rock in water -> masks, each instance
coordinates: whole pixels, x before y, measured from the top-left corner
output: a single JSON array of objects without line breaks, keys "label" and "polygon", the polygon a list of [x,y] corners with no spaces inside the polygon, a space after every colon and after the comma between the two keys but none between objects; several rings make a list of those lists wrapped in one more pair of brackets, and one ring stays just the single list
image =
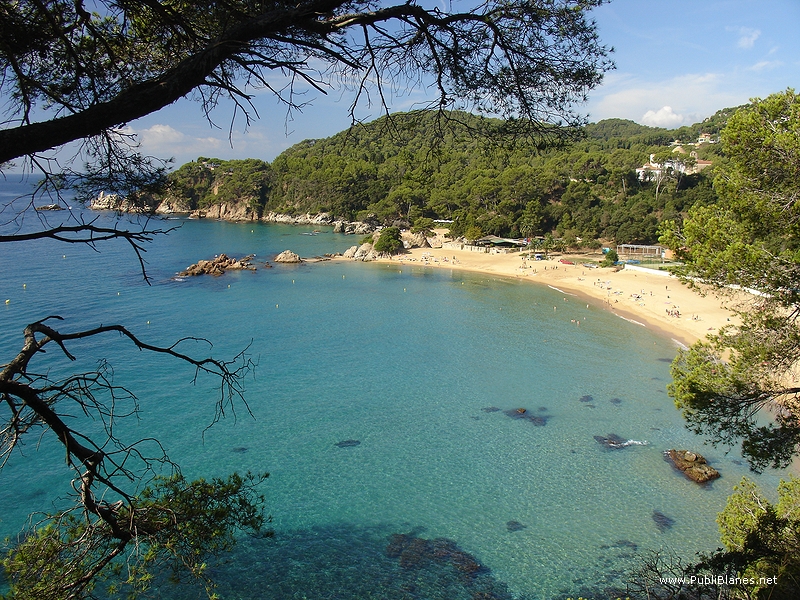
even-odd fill
[{"label": "rock in water", "polygon": [[652,518],[659,530],[662,533],[671,528],[674,524],[674,520],[661,512],[657,510],[653,510],[652,514]]},{"label": "rock in water", "polygon": [[522,419],[527,418],[528,414],[527,409],[523,408],[517,408],[515,409],[511,409],[503,411],[506,415],[512,418],[518,419]]},{"label": "rock in water", "polygon": [[228,270],[249,270],[254,271],[257,269],[250,263],[255,255],[249,255],[239,259],[229,257],[225,254],[221,254],[210,260],[201,260],[182,271],[177,274],[178,277],[195,276],[209,274],[215,276],[219,276]]},{"label": "rock in water", "polygon": [[506,527],[509,532],[514,532],[522,530],[527,527],[523,524],[515,520],[507,521]]},{"label": "rock in water", "polygon": [[609,449],[619,449],[623,448],[627,446],[627,440],[615,434],[612,433],[605,437],[597,435],[593,438],[600,444]]},{"label": "rock in water", "polygon": [[361,442],[359,440],[349,439],[348,440],[344,440],[339,442],[335,444],[336,446],[341,448],[352,447],[360,445]]},{"label": "rock in water", "polygon": [[709,465],[703,456],[686,450],[679,450],[671,449],[665,453],[665,458],[670,462],[688,478],[698,483],[705,483],[720,477],[719,472]]},{"label": "rock in water", "polygon": [[277,256],[274,260],[274,262],[283,263],[299,263],[303,260],[295,253],[289,250],[285,250]]}]

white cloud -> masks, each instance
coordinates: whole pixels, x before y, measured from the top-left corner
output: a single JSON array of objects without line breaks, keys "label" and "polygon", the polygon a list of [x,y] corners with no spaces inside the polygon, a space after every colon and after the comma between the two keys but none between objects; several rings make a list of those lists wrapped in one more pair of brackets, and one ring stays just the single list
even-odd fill
[{"label": "white cloud", "polygon": [[761,31],[757,29],[753,29],[745,27],[740,27],[738,28],[727,28],[728,31],[732,31],[738,33],[739,37],[737,43],[738,48],[747,49],[753,48],[755,41],[761,36]]},{"label": "white cloud", "polygon": [[761,61],[749,67],[748,66],[748,70],[757,72],[762,71],[771,70],[779,67],[783,65],[783,61]]},{"label": "white cloud", "polygon": [[143,146],[157,146],[170,145],[186,141],[186,136],[181,132],[168,125],[157,124],[139,132],[138,133]]},{"label": "white cloud", "polygon": [[166,158],[171,157],[182,157],[214,154],[217,150],[229,146],[227,141],[212,137],[197,137],[189,135],[169,125],[163,124],[154,124],[144,129],[136,130],[130,127],[125,128],[125,133],[136,135],[140,144],[140,150],[143,154]]},{"label": "white cloud", "polygon": [[686,121],[684,115],[676,114],[670,106],[664,106],[656,111],[648,110],[641,119],[641,123],[649,126],[669,128],[675,128],[683,124]]},{"label": "white cloud", "polygon": [[610,118],[623,118],[654,126],[673,127],[695,123],[725,107],[741,104],[749,98],[748,93],[740,94],[730,84],[730,79],[715,73],[700,73],[677,76],[668,80],[646,81],[632,75],[618,74],[608,77],[602,87],[595,91],[589,104],[590,118],[594,121]]}]

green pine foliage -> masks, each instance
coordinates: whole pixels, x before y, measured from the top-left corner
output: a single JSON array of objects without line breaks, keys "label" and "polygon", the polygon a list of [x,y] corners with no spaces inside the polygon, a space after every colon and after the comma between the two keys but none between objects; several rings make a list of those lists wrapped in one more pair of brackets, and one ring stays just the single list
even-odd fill
[{"label": "green pine foliage", "polygon": [[403,249],[403,243],[401,237],[401,232],[399,228],[395,227],[387,227],[381,230],[380,235],[374,246],[374,250],[377,252],[392,254],[396,253]]},{"label": "green pine foliage", "polygon": [[270,164],[257,159],[234,160],[226,161],[214,158],[199,157],[196,161],[185,164],[168,176],[168,197],[179,200],[191,210],[206,208],[215,204],[244,202],[258,211],[265,205],[269,194],[272,177]]},{"label": "green pine foliage", "polygon": [[263,513],[264,498],[257,488],[269,475],[248,473],[243,476],[235,473],[224,479],[187,481],[182,475],[158,477],[128,505],[120,504],[121,522],[130,523],[136,535],[135,543],[117,534],[101,519],[88,519],[77,509],[52,516],[32,530],[23,540],[8,551],[1,563],[10,584],[10,592],[4,600],[55,600],[102,597],[112,599],[147,597],[159,580],[167,579],[198,588],[195,597],[217,598],[214,582],[208,574],[209,566],[234,547],[238,535],[271,536],[270,518]]},{"label": "green pine foliage", "polygon": [[[712,187],[713,167],[693,175],[672,178],[658,184],[640,181],[635,172],[654,154],[670,155],[678,131],[649,127],[615,118],[586,126],[583,139],[563,148],[539,149],[522,143],[500,146],[484,140],[479,133],[502,125],[501,121],[453,112],[444,128],[434,112],[399,113],[354,127],[326,139],[303,141],[280,154],[271,165],[256,160],[234,161],[200,158],[170,175],[173,193],[196,208],[229,201],[240,194],[259,214],[267,210],[285,214],[326,213],[348,220],[375,219],[379,224],[413,226],[419,218],[453,220],[450,233],[463,236],[470,229],[505,237],[533,237],[551,233],[558,238],[592,240],[601,239],[623,243],[656,243],[659,223],[665,219],[680,222],[690,207],[713,204],[717,197]],[[684,132],[684,140],[696,139],[695,130],[715,133],[726,111],[719,111],[712,125],[703,122]],[[698,158],[722,161],[717,144],[697,147]]]},{"label": "green pine foliage", "polygon": [[714,194],[706,174],[687,177],[678,185],[673,184],[657,198],[652,185],[638,181],[635,171],[655,152],[668,147],[674,136],[668,131],[617,119],[587,126],[585,139],[565,148],[540,151],[523,145],[506,148],[480,143],[471,133],[489,125],[488,120],[461,113],[448,131],[437,129],[434,114],[418,113],[385,117],[326,139],[302,142],[281,154],[273,163],[275,179],[268,209],[286,213],[327,212],[349,219],[362,219],[371,214],[387,225],[398,220],[412,224],[415,217],[454,220],[451,233],[462,236],[472,226],[487,234],[517,237],[555,232],[559,237],[599,238],[636,243],[655,243],[660,219],[677,218],[696,202],[713,202]]}]

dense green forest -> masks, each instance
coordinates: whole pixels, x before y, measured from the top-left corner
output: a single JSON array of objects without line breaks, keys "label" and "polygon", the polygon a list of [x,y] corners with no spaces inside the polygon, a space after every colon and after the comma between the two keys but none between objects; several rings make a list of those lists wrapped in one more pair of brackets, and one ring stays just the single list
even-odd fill
[{"label": "dense green forest", "polygon": [[[670,169],[656,180],[641,181],[635,172],[655,154],[657,162],[692,166],[696,160],[710,160],[715,166],[724,161],[717,144],[694,145],[700,133],[717,134],[735,109],[725,109],[699,124],[672,130],[643,126],[627,120],[613,119],[586,126],[584,138],[565,147],[539,150],[528,144],[499,145],[474,134],[492,122],[459,112],[442,129],[435,113],[402,113],[357,126],[326,139],[302,141],[279,155],[271,165],[256,159],[224,161],[202,157],[170,174],[172,198],[180,198],[193,209],[221,202],[246,201],[259,213],[270,211],[288,214],[327,213],[348,220],[368,220],[405,227],[430,220],[452,220],[451,233],[459,236],[468,231],[524,238],[551,233],[572,245],[600,240],[622,243],[656,243],[658,223],[666,219],[679,221],[692,205],[714,203],[713,166],[691,175]],[[685,153],[674,152],[673,140],[683,141]]]}]

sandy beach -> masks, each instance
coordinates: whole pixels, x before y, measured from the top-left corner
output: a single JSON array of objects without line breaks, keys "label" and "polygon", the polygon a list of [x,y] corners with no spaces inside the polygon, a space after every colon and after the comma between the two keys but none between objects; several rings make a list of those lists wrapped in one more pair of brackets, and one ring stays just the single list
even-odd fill
[{"label": "sandy beach", "polygon": [[[519,253],[495,254],[449,249],[415,248],[405,253],[379,262],[420,266],[431,268],[464,270],[524,279],[536,284],[547,285],[570,295],[580,297],[590,305],[613,312],[619,316],[667,336],[687,346],[735,320],[733,313],[726,307],[730,300],[710,294],[703,296],[671,276],[628,268],[616,271],[612,268],[587,268],[580,263],[601,260],[601,255],[569,255],[552,257],[548,260],[524,260]],[[576,263],[571,265],[560,262],[561,258]]]}]

